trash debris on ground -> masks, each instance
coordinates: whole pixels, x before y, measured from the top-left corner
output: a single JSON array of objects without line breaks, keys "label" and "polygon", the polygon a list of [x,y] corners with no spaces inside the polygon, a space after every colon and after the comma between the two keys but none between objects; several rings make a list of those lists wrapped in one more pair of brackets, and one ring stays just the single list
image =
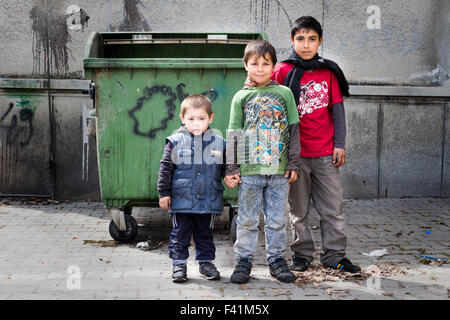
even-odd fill
[{"label": "trash debris on ground", "polygon": [[99,260],[106,263],[107,264],[111,263],[111,261],[109,260],[105,260],[101,258],[99,258]]},{"label": "trash debris on ground", "polygon": [[434,265],[441,266],[442,264],[446,264],[449,262],[445,259],[442,259],[434,257],[428,256],[422,255],[424,254],[419,254],[419,263]]},{"label": "trash debris on ground", "polygon": [[312,264],[305,272],[295,272],[298,277],[297,278],[296,283],[307,285],[312,284],[316,285],[325,282],[352,281],[363,281],[373,276],[388,277],[399,275],[406,275],[407,272],[397,267],[389,265],[386,263],[372,265],[366,268],[363,268],[361,272],[353,274],[348,272],[344,272],[340,270],[336,270],[324,267],[324,266],[316,264]]},{"label": "trash debris on ground", "polygon": [[149,245],[148,241],[144,241],[146,242],[139,242],[136,247],[136,248],[140,249],[144,251],[148,250],[149,246]]},{"label": "trash debris on ground", "polygon": [[120,243],[114,240],[83,240],[83,244],[92,244],[97,246],[106,247],[116,247],[120,245]]},{"label": "trash debris on ground", "polygon": [[[7,198],[0,201],[0,206],[8,206],[17,204],[24,205],[55,205],[65,203],[63,202],[49,199],[33,198],[25,199],[21,198],[17,199],[13,198]],[[67,203],[69,202],[64,202]]]},{"label": "trash debris on ground", "polygon": [[446,259],[442,259],[429,256],[425,256],[421,254],[420,253],[420,257],[428,259],[437,261],[441,261],[445,262],[447,261]]},{"label": "trash debris on ground", "polygon": [[395,266],[389,265],[386,263],[382,263],[380,264],[373,265],[363,269],[362,271],[365,275],[370,277],[370,276],[374,275],[384,277],[388,277],[401,274],[406,276],[407,272]]},{"label": "trash debris on ground", "polygon": [[298,277],[296,282],[307,284],[313,283],[330,282],[335,282],[343,280],[364,280],[369,277],[362,273],[353,274],[324,267],[321,265],[312,264],[306,271],[296,273]]},{"label": "trash debris on ground", "polygon": [[363,255],[371,257],[380,257],[388,254],[388,253],[387,249],[377,249],[379,250],[375,250],[369,253],[362,253]]},{"label": "trash debris on ground", "polygon": [[159,249],[164,246],[168,245],[169,241],[169,240],[158,241],[156,240],[146,240],[148,241],[140,242],[136,245],[137,250],[138,249],[139,249],[143,251],[147,251]]}]

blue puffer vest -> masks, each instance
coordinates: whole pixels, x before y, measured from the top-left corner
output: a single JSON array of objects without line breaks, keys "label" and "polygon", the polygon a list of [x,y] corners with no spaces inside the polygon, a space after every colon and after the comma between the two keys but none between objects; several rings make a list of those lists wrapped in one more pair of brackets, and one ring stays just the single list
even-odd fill
[{"label": "blue puffer vest", "polygon": [[224,187],[221,182],[224,165],[223,162],[223,157],[225,150],[225,140],[218,135],[210,128],[201,136],[195,136],[182,127],[178,132],[167,138],[173,144],[172,161],[177,165],[172,177],[171,192],[171,205],[169,212],[174,213],[221,214],[223,209],[223,195]]}]

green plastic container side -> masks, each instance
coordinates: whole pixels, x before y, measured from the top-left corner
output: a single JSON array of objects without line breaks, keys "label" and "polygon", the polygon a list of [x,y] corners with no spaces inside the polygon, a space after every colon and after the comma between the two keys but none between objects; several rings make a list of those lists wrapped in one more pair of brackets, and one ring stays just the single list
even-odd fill
[{"label": "green plastic container side", "polygon": [[[84,62],[85,77],[93,81],[96,85],[97,147],[101,194],[104,204],[111,207],[136,206],[158,206],[157,180],[166,137],[175,132],[182,123],[179,119],[180,103],[188,94],[204,94],[211,99],[215,116],[211,127],[218,129],[225,138],[228,124],[230,103],[235,93],[242,88],[246,75],[242,62],[245,44],[241,42],[256,39],[267,39],[266,34],[252,33],[233,34],[215,33],[211,38],[232,39],[232,43],[216,41],[209,43],[208,34],[202,33],[137,33],[117,32],[115,33],[92,33],[88,41]],[[237,205],[237,189],[226,189],[224,195],[225,202],[229,205]],[[135,38],[141,39],[139,43],[133,43]],[[190,43],[183,43],[184,39]]]}]

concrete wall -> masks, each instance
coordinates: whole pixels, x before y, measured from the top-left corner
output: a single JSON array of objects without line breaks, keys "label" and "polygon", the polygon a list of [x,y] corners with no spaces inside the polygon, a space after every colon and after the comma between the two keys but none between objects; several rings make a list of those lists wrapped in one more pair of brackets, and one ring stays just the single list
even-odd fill
[{"label": "concrete wall", "polygon": [[70,80],[52,80],[50,99],[52,103],[49,109],[46,80],[34,80],[2,79],[0,83],[0,146],[0,195],[33,195],[47,197],[53,197],[60,200],[84,199],[99,200],[100,198],[95,139],[86,136],[83,123],[87,123],[86,110],[93,108],[92,101],[88,95],[81,93],[82,89],[88,87],[90,81]]},{"label": "concrete wall", "polygon": [[[125,0],[57,0],[7,1],[0,1],[0,43],[0,116],[1,152],[0,194],[23,194],[52,195],[59,199],[100,199],[95,141],[83,135],[83,109],[90,107],[91,100],[80,92],[90,81],[83,81],[83,60],[86,43],[91,32],[104,31],[234,32],[265,31],[277,50],[279,59],[285,58],[290,52],[289,24],[301,15],[314,15],[324,25],[324,41],[319,53],[339,63],[352,85],[352,97],[346,100],[348,164],[342,169],[346,197],[450,196],[448,106],[450,91],[450,43],[447,39],[450,25],[450,2],[446,0],[421,1],[417,0],[354,0],[303,0],[193,1]],[[48,102],[46,57],[50,56],[50,72],[52,80],[50,108]],[[420,87],[421,92],[404,90],[407,85]],[[25,80],[14,82],[17,77]],[[47,36],[51,39],[47,48]]]},{"label": "concrete wall", "polygon": [[[450,73],[449,64],[450,46],[447,40],[450,15],[449,2],[445,0],[358,0],[354,1],[336,0],[330,1],[304,0],[300,1],[286,0],[209,1],[201,0],[181,1],[139,0],[101,0],[97,1],[77,0],[19,0],[15,1],[0,1],[1,47],[0,52],[1,61],[9,62],[0,66],[0,74],[4,77],[45,77],[46,27],[45,3],[47,7],[51,41],[52,77],[68,78],[79,78],[83,75],[82,60],[88,35],[95,31],[111,31],[130,30],[137,31],[236,32],[265,31],[277,49],[281,58],[286,57],[290,46],[289,35],[290,23],[302,15],[313,15],[324,24],[324,42],[321,54],[340,63],[352,83],[366,83],[431,85],[444,84]],[[70,15],[73,6],[78,6],[84,12]]]},{"label": "concrete wall", "polygon": [[[392,198],[407,197],[420,197],[427,196],[432,197],[449,196],[449,165],[447,156],[449,151],[448,128],[448,98],[423,97],[419,95],[412,97],[413,93],[408,96],[368,96],[361,92],[360,87],[352,87],[353,96],[345,101],[347,124],[347,158],[348,162],[341,171],[345,187],[345,196],[351,198],[371,198],[388,197]],[[373,94],[383,90],[383,87],[370,87]]]}]

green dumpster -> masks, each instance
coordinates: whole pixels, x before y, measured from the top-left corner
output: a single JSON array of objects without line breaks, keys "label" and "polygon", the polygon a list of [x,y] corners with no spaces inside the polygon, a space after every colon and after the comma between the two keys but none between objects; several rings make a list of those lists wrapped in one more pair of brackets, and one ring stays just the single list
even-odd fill
[{"label": "green dumpster", "polygon": [[[111,213],[110,234],[116,241],[127,242],[133,240],[137,232],[136,220],[130,216],[134,206],[158,206],[157,182],[160,164],[166,137],[178,129],[181,123],[178,116],[181,101],[190,94],[203,94],[209,97],[212,102],[215,115],[213,126],[221,131],[225,138],[229,117],[229,109],[232,98],[237,91],[242,88],[246,75],[242,62],[244,48],[249,41],[256,39],[268,39],[265,33],[169,33],[147,32],[98,32],[90,35],[86,48],[84,62],[85,77],[95,83],[95,95],[96,135],[101,193],[102,201]],[[226,189],[224,195],[225,205],[233,207],[237,204],[237,189]]]}]

